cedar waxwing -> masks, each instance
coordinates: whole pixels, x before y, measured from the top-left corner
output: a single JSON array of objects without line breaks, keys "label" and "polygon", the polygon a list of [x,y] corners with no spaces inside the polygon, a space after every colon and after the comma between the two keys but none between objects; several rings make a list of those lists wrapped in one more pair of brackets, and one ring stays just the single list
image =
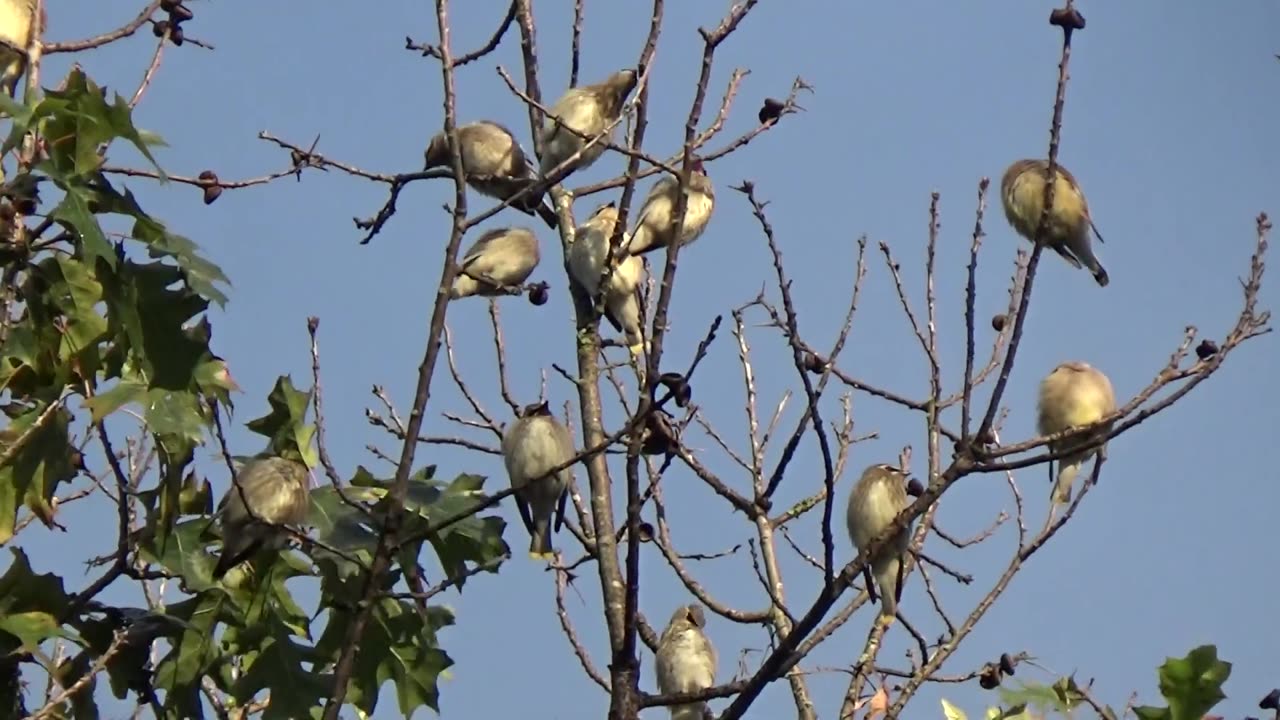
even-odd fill
[{"label": "cedar waxwing", "polygon": [[[1104,241],[1092,220],[1086,199],[1077,181],[1066,168],[1057,164],[1053,208],[1050,214],[1044,238],[1045,244],[1076,268],[1086,267],[1092,274],[1098,285],[1105,288],[1109,281],[1109,276],[1094,254],[1091,243],[1090,230],[1100,241]],[[1028,240],[1033,240],[1043,211],[1045,187],[1048,175],[1048,164],[1046,160],[1024,159],[1013,163],[1004,173],[1001,186],[1003,205],[1006,217],[1015,231]]]},{"label": "cedar waxwing", "polygon": [[[621,261],[615,261],[604,294],[604,316],[616,330],[624,333],[629,348],[634,355],[640,355],[644,351],[643,318],[639,292],[644,270],[643,262],[640,257],[627,255],[620,249]],[[598,207],[589,220],[576,228],[576,240],[570,247],[568,260],[571,278],[585,294],[588,303],[594,303],[605,263],[611,252],[610,240],[616,227],[618,211],[612,202]],[[629,237],[624,233],[621,245],[626,246]]]},{"label": "cedar waxwing", "polygon": [[[531,537],[529,554],[532,559],[549,560],[554,556],[551,534],[558,532],[563,522],[566,502],[572,471],[567,467],[548,477],[542,478],[549,470],[572,459],[575,454],[573,440],[566,428],[557,421],[545,402],[525,406],[504,435],[501,445],[505,465],[511,486],[518,489],[514,496],[521,518]],[[551,525],[554,513],[554,531]]]},{"label": "cedar waxwing", "polygon": [[[1116,404],[1112,385],[1106,376],[1085,362],[1071,361],[1060,364],[1040,383],[1037,427],[1041,435],[1053,434],[1075,427],[1091,424],[1114,412]],[[1053,502],[1063,504],[1070,502],[1073,482],[1084,462],[1092,455],[1106,457],[1106,447],[1104,443],[1097,448],[1065,456],[1058,460],[1058,472],[1052,495]],[[1105,437],[1112,427],[1109,423],[1081,437],[1070,437],[1048,445],[1050,452],[1057,452]]]},{"label": "cedar waxwing", "polygon": [[301,525],[308,518],[310,478],[308,467],[300,462],[273,456],[259,455],[248,460],[237,472],[235,480],[220,503],[219,512],[223,549],[211,576],[218,581],[231,569],[249,558],[260,549],[278,550],[286,546],[289,535],[280,525]]},{"label": "cedar waxwing", "polygon": [[[561,127],[561,123],[593,138],[602,133],[621,116],[627,97],[637,84],[636,71],[627,69],[616,72],[600,83],[569,89],[550,109],[550,115],[544,118],[541,130],[542,155],[539,159],[541,173],[545,177],[561,164],[580,151],[590,141]],[[572,172],[587,167],[600,158],[614,134],[611,130],[608,135],[581,154],[569,167]]]},{"label": "cedar waxwing", "polygon": [[[846,518],[849,535],[858,553],[864,549],[890,525],[896,516],[910,504],[907,498],[908,479],[901,469],[891,465],[881,464],[868,467],[854,486],[849,499]],[[909,525],[885,544],[877,555],[869,560],[866,576],[868,593],[872,599],[876,599],[878,589],[882,618],[889,621],[895,617],[902,590],[903,556],[908,550],[911,534]]]},{"label": "cedar waxwing", "polygon": [[[679,179],[668,175],[659,180],[651,189],[640,211],[628,250],[633,255],[640,255],[670,244],[674,234],[674,225]],[[702,161],[695,157],[691,162],[692,170],[685,192],[687,200],[680,245],[687,245],[695,241],[704,231],[712,215],[715,199],[714,186],[706,174]]]},{"label": "cedar waxwing", "polygon": [[[717,653],[705,633],[706,619],[703,607],[697,603],[677,608],[661,636],[656,653],[656,679],[661,694],[671,694],[701,691],[714,686],[717,667]],[[697,702],[688,704],[667,706],[672,720],[702,720],[706,702]]]},{"label": "cedar waxwing", "polygon": [[459,264],[459,269],[450,293],[453,300],[476,295],[489,297],[507,294],[504,290],[516,289],[530,276],[540,261],[539,243],[535,234],[528,227],[495,228],[486,232],[467,250]]},{"label": "cedar waxwing", "polygon": [[[16,98],[16,89],[18,81],[25,71],[27,60],[26,50],[31,38],[32,23],[35,7],[35,0],[0,0],[0,85],[10,98]],[[45,17],[42,9],[41,27],[46,27]]]},{"label": "cedar waxwing", "polygon": [[[468,184],[481,194],[504,201],[526,187],[537,183],[524,151],[506,127],[492,121],[479,121],[457,127],[458,139],[462,149],[463,166]],[[532,191],[511,204],[515,208],[530,215],[537,213],[553,230],[559,225],[555,210],[542,202],[542,193]],[[424,154],[424,170],[440,167],[452,167],[452,160],[446,133],[442,131],[432,138]]]}]

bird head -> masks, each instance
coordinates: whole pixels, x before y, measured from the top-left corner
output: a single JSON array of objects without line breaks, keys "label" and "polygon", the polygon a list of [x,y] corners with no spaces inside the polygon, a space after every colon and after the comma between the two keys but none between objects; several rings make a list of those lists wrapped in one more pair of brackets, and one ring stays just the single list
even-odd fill
[{"label": "bird head", "polygon": [[527,405],[520,411],[520,418],[539,417],[550,417],[552,414],[549,407],[549,401],[544,401]]}]

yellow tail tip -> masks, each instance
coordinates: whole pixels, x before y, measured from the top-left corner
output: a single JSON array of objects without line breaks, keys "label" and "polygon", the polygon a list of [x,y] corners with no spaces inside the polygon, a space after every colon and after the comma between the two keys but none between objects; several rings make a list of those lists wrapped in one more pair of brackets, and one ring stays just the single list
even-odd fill
[{"label": "yellow tail tip", "polygon": [[547,562],[549,562],[554,559],[555,555],[554,551],[548,552],[529,551],[528,555],[533,560]]}]

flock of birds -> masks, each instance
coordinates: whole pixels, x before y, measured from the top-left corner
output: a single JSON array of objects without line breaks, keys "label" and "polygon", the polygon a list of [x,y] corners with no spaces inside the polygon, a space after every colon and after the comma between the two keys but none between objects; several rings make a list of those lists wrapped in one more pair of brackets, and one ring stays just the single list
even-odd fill
[{"label": "flock of birds", "polygon": [[[536,171],[511,131],[497,122],[482,120],[457,127],[457,140],[466,182],[471,188],[558,228],[560,218],[544,197],[552,185],[603,157],[637,82],[637,72],[626,68],[595,84],[569,89],[551,108],[539,131],[542,150]],[[703,234],[715,207],[715,190],[700,159],[693,158],[685,194],[687,211],[677,238],[678,179],[667,174],[651,186],[632,227],[616,250],[610,244],[619,216],[613,201],[596,207],[585,222],[576,226],[567,254],[571,292],[588,302],[602,296],[605,318],[622,335],[633,356],[646,351],[639,287],[644,273],[643,256],[660,248],[691,244]],[[309,507],[310,473],[301,460],[262,454],[241,465],[217,512],[224,547],[211,574],[215,582],[260,551],[279,552],[289,539],[282,527],[306,524]],[[504,434],[501,449],[519,514],[530,536],[529,555],[544,561],[554,557],[552,537],[563,524],[571,468],[550,472],[577,456],[571,435],[544,402],[524,407]],[[484,232],[461,257],[450,298],[506,295],[518,291],[540,262],[538,235],[528,227],[502,227]],[[1040,383],[1037,427],[1042,436],[1097,423],[1117,408],[1109,378],[1086,362],[1070,361],[1060,364]],[[705,633],[706,614],[699,604],[678,607],[662,634],[656,658],[657,683],[663,694],[697,692],[715,685],[717,654]],[[1041,242],[1076,268],[1089,270],[1099,287],[1108,285],[1109,276],[1093,252],[1092,235],[1101,240],[1079,185],[1069,170],[1056,166],[1054,201]],[[860,553],[909,505],[910,483],[902,468],[877,463],[863,472],[849,496],[846,518],[849,537]],[[1002,177],[1001,192],[1006,219],[1018,234],[1034,242],[1050,171],[1045,160],[1025,159],[1012,163]],[[34,11],[33,0],[0,0],[0,87],[11,97],[23,71]],[[912,533],[909,525],[893,536],[871,560],[866,591],[881,604],[880,621],[893,622],[902,593],[904,562]],[[1064,452],[1052,491],[1053,503],[1069,503],[1074,479],[1090,455],[1105,456],[1106,446],[1072,450],[1102,440],[1111,429],[1108,424],[1049,444],[1052,453]],[[424,170],[453,166],[454,154],[445,132],[432,137],[424,154]],[[704,702],[669,706],[673,720],[694,720],[704,715]]]},{"label": "flock of birds", "polygon": [[[468,186],[557,228],[560,219],[545,198],[549,186],[602,157],[638,80],[635,71],[622,69],[598,84],[569,89],[551,108],[540,129],[542,153],[536,171],[512,133],[497,122],[482,120],[457,127],[457,140]],[[609,245],[619,217],[613,201],[599,206],[575,230],[567,255],[571,292],[591,300],[602,294],[605,318],[623,335],[632,355],[646,352],[639,288],[644,270],[642,256],[656,249],[693,243],[705,230],[715,206],[715,190],[701,162],[694,158],[685,194],[687,211],[678,239],[674,219],[680,182],[668,174],[653,184],[617,250]],[[544,402],[522,407],[502,438],[501,449],[519,515],[530,536],[529,556],[546,562],[555,556],[552,538],[563,524],[572,470],[568,465],[577,455],[572,436]],[[216,580],[261,549],[279,550],[288,539],[276,526],[305,523],[310,476],[304,463],[276,457],[256,457],[240,469],[218,512],[225,546],[213,574]],[[527,227],[503,227],[484,232],[460,259],[450,298],[505,295],[517,293],[541,261],[536,231]],[[1085,362],[1062,362],[1039,384],[1038,431],[1047,435],[1094,423],[1115,411],[1115,399],[1109,378]],[[696,692],[715,686],[717,653],[705,633],[706,613],[699,604],[679,606],[663,631],[656,656],[656,683],[663,694]],[[1091,233],[1101,240],[1075,177],[1058,165],[1053,206],[1042,242],[1076,268],[1088,269],[1099,286],[1107,286],[1109,277],[1092,250]],[[868,466],[851,490],[846,515],[848,533],[855,548],[863,551],[909,503],[908,474],[891,464]],[[1030,159],[1014,162],[1003,175],[1001,191],[1006,218],[1017,234],[1033,241],[1042,213],[1048,162]],[[910,525],[893,536],[871,559],[866,591],[881,604],[879,622],[891,623],[897,612],[911,531]],[[1060,461],[1051,499],[1056,503],[1068,503],[1074,479],[1089,456],[1106,454],[1105,445],[1068,453]],[[454,166],[454,155],[444,132],[432,138],[425,152],[425,169]],[[1067,451],[1104,438],[1109,425],[1050,444],[1051,452]],[[669,706],[673,720],[693,720],[703,717],[705,702]]]}]

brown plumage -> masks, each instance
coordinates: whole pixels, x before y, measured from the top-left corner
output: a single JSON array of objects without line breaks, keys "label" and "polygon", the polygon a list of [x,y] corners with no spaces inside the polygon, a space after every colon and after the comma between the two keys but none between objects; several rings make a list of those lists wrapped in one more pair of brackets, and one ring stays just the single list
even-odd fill
[{"label": "brown plumage", "polygon": [[563,522],[568,485],[572,478],[571,466],[543,478],[548,471],[572,459],[575,454],[573,440],[567,429],[557,421],[546,402],[524,406],[519,416],[507,429],[501,442],[501,449],[511,486],[517,489],[514,498],[523,523],[531,537],[529,552],[531,559],[548,560],[554,556],[552,534],[560,529]]},{"label": "brown plumage", "polygon": [[[1085,362],[1070,361],[1057,365],[1041,383],[1039,391],[1037,428],[1041,435],[1055,434],[1071,428],[1095,423],[1116,410],[1116,401],[1111,383],[1105,375]],[[1058,460],[1058,471],[1052,494],[1053,503],[1064,504],[1070,502],[1073,482],[1083,464],[1091,456],[1106,457],[1106,447],[1104,443],[1095,449],[1068,454]],[[1050,451],[1055,453],[1105,437],[1112,427],[1110,422],[1080,437],[1070,437],[1048,444]]]},{"label": "brown plumage", "polygon": [[[848,533],[856,549],[861,552],[890,526],[895,517],[910,504],[907,498],[907,478],[901,469],[890,465],[881,464],[868,467],[855,484],[849,499],[846,515]],[[870,561],[866,572],[868,593],[874,599],[878,590],[882,619],[891,619],[895,616],[903,585],[903,555],[907,552],[910,541],[910,523],[890,539]]]},{"label": "brown plumage", "polygon": [[[1090,233],[1103,240],[1092,220],[1087,201],[1076,178],[1060,163],[1056,168],[1053,208],[1050,214],[1043,242],[1075,268],[1086,268],[1092,273],[1097,284],[1104,287],[1109,283],[1109,276],[1095,255],[1092,246]],[[1029,241],[1033,241],[1043,212],[1045,188],[1048,176],[1048,161],[1036,159],[1022,159],[1011,164],[1003,175],[1001,186],[1002,200],[1006,218],[1015,231]]]},{"label": "brown plumage", "polygon": [[280,457],[259,455],[249,460],[239,469],[231,486],[220,503],[219,512],[223,549],[212,574],[214,581],[219,580],[230,570],[262,549],[277,550],[287,544],[289,534],[282,526],[298,526],[308,518],[310,477],[308,468],[302,463]]},{"label": "brown plumage", "polygon": [[[591,141],[564,128],[572,128],[592,138],[601,134],[620,117],[627,97],[636,86],[637,78],[635,71],[627,69],[613,74],[600,83],[569,89],[550,109],[550,116],[545,118],[541,130],[542,155],[540,159],[540,171],[544,177],[585,147]],[[584,151],[569,166],[571,172],[590,166],[602,155],[616,130],[616,126],[603,139]]]},{"label": "brown plumage", "polygon": [[[535,175],[525,153],[508,128],[498,123],[490,121],[478,121],[457,127],[458,140],[462,150],[462,162],[468,184],[483,195],[505,201],[527,187],[534,187],[529,193],[512,202],[511,206],[529,215],[538,214],[553,230],[558,224],[558,217],[550,206],[542,202],[543,193],[538,189]],[[432,138],[424,154],[424,171],[439,167],[449,168],[453,164],[446,133],[442,131]]]},{"label": "brown plumage", "polygon": [[[585,302],[594,302],[604,270],[606,258],[610,257],[611,248],[609,244],[617,223],[618,213],[612,202],[598,207],[589,220],[577,228],[574,242],[569,249],[568,263],[571,277],[576,287],[583,292]],[[623,332],[630,351],[637,356],[644,351],[643,315],[638,288],[643,279],[644,266],[641,258],[620,252],[621,260],[615,260],[604,294],[604,316],[616,330]],[[621,244],[626,245],[628,237],[624,232]]]},{"label": "brown plumage", "polygon": [[[652,187],[641,208],[628,248],[631,255],[639,255],[670,245],[675,234],[676,205],[679,180],[667,174]],[[685,215],[680,237],[680,245],[687,245],[697,240],[706,228],[714,210],[715,198],[714,186],[707,175],[702,160],[695,158],[692,162],[692,170],[685,192],[687,198]]]},{"label": "brown plumage", "polygon": [[459,270],[451,290],[451,298],[456,299],[477,295],[489,297],[507,294],[506,290],[518,287],[529,277],[540,262],[539,242],[534,232],[530,228],[516,227],[512,228],[498,228],[487,231],[467,250],[459,263]]},{"label": "brown plumage", "polygon": [[[705,634],[706,620],[704,608],[696,603],[677,608],[661,636],[656,653],[656,678],[660,693],[667,694],[694,692],[714,687],[718,661],[716,650]],[[706,702],[667,706],[672,720],[702,720]]]}]

